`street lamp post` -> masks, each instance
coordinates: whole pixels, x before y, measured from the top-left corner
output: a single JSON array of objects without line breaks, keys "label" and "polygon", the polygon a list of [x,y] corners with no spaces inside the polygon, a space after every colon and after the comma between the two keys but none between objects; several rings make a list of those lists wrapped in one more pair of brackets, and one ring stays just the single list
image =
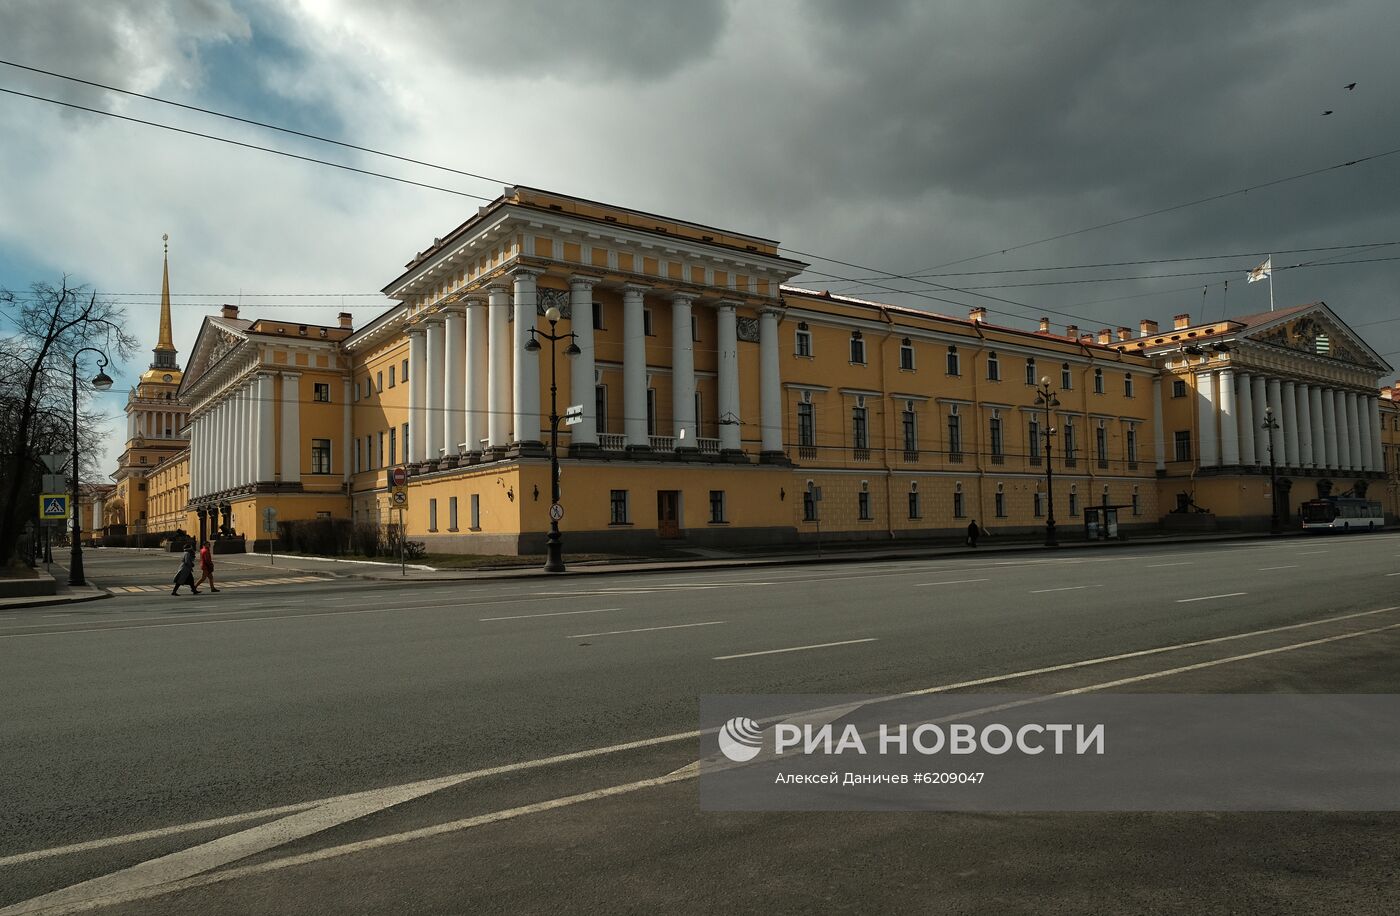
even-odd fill
[{"label": "street lamp post", "polygon": [[544,572],[561,573],[566,571],[562,556],[562,535],[559,528],[559,520],[561,516],[558,453],[558,429],[560,418],[557,408],[557,342],[568,339],[570,342],[564,353],[571,359],[581,354],[574,332],[559,334],[556,329],[561,313],[557,307],[551,307],[544,313],[551,329],[547,333],[534,328],[529,329],[530,338],[524,346],[528,352],[538,352],[541,348],[538,338],[542,338],[551,342],[550,372],[550,464],[551,486],[550,529],[547,538],[547,552]]},{"label": "street lamp post", "polygon": [[1260,427],[1268,432],[1268,448],[1270,467],[1271,493],[1271,533],[1279,534],[1282,528],[1279,508],[1277,470],[1275,458],[1274,432],[1281,427],[1274,415],[1272,406],[1266,406],[1265,410],[1266,418]]},{"label": "street lamp post", "polygon": [[1036,389],[1036,404],[1043,409],[1045,419],[1042,432],[1045,440],[1046,481],[1047,497],[1047,513],[1045,547],[1058,547],[1053,504],[1053,477],[1052,440],[1055,430],[1050,421],[1051,409],[1060,405],[1055,391],[1051,387],[1049,377],[1042,377],[1040,387]]},{"label": "street lamp post", "polygon": [[84,347],[75,352],[72,359],[72,444],[71,467],[72,478],[70,499],[72,515],[71,540],[71,554],[68,585],[81,587],[85,582],[81,544],[81,527],[79,507],[79,425],[78,402],[78,357],[89,351],[97,353],[100,358],[97,375],[91,380],[92,387],[101,392],[111,388],[113,380],[102,371],[108,364],[108,359],[102,351],[92,347]]}]

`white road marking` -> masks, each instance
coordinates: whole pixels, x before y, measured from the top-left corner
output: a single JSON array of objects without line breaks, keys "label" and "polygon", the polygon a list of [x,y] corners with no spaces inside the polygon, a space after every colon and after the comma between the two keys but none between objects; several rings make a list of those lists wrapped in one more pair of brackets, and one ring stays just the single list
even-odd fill
[{"label": "white road marking", "polygon": [[580,634],[564,637],[570,639],[635,633],[715,625],[726,623],[726,621],[711,621],[705,622],[661,626],[633,629]]},{"label": "white road marking", "polygon": [[481,618],[479,622],[504,621],[526,619],[599,613],[622,610],[622,608],[604,608],[600,609],[594,609],[533,614],[505,616],[486,618]]},{"label": "white road marking", "polygon": [[1195,597],[1183,599],[1177,599],[1175,603],[1184,603],[1224,598],[1248,595],[1244,592],[1236,592],[1234,593],[1227,593],[1214,595]]},{"label": "white road marking", "polygon": [[1259,571],[1273,571],[1285,569],[1298,568],[1298,565],[1288,565],[1260,568]]},{"label": "white road marking", "polygon": [[978,579],[954,580],[920,583],[913,584],[913,587],[923,587],[962,584],[991,581],[983,577]]},{"label": "white road marking", "polygon": [[1392,573],[1386,574],[1387,577],[1398,576],[1400,576],[1400,572],[1394,572],[1396,573]]},{"label": "white road marking", "polygon": [[[319,821],[322,830],[437,790],[427,784],[448,788],[472,777],[446,777],[392,789],[341,797],[334,813],[308,810],[274,822],[7,907],[0,916],[16,916],[40,912],[58,916],[155,897],[405,843],[583,803],[694,779],[700,768],[690,764],[666,775],[612,786],[456,820],[211,873],[209,870],[310,834]],[[1081,695],[1398,629],[1397,623],[1087,685],[1042,696],[961,712],[956,717],[966,718],[1070,696]],[[702,733],[697,731],[646,742],[633,742],[631,746],[698,738]],[[202,871],[191,871],[208,862]]]},{"label": "white road marking", "polygon": [[1098,588],[1105,587],[1101,584],[1085,585],[1032,590],[1028,593],[1035,594],[1053,592],[1058,592],[1072,590],[1079,590],[1093,588]]},{"label": "white road marking", "polygon": [[1172,563],[1153,564],[1143,567],[1148,569],[1157,568],[1173,567],[1190,565],[1194,565],[1189,562],[1174,562]]},{"label": "white road marking", "polygon": [[817,649],[876,641],[878,638],[863,638],[850,640],[769,650],[714,657],[713,660],[727,660],[765,655],[777,654]]}]

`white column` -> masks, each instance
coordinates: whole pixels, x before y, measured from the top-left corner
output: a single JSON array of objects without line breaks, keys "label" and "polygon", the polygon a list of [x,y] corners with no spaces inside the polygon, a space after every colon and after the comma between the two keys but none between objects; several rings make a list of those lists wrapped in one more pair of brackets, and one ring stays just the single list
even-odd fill
[{"label": "white column", "polygon": [[512,442],[539,445],[541,436],[540,363],[539,351],[531,352],[525,350],[530,331],[537,324],[537,306],[536,283],[539,271],[521,268],[513,271],[514,329],[512,344],[513,370],[512,383],[513,405],[513,421]]},{"label": "white column", "polygon": [[1324,428],[1326,467],[1330,469],[1338,469],[1340,457],[1339,430],[1336,409],[1336,392],[1332,389],[1320,389],[1319,391],[1324,421]]},{"label": "white column", "polygon": [[681,294],[672,297],[672,368],[674,436],[676,449],[694,450],[698,448],[695,408],[696,383],[694,369],[694,350],[692,336],[692,297]]},{"label": "white column", "polygon": [[425,460],[426,424],[427,341],[425,328],[421,326],[407,328],[409,347],[409,392],[408,397],[409,443],[401,443],[404,463],[420,464]]},{"label": "white column", "polygon": [[256,379],[257,415],[257,461],[255,482],[271,482],[276,479],[275,460],[276,431],[274,427],[274,382],[272,372],[259,372]]},{"label": "white column", "polygon": [[1363,466],[1362,450],[1361,445],[1359,415],[1357,401],[1359,396],[1354,392],[1346,392],[1345,397],[1350,464],[1351,470],[1360,470]]},{"label": "white column", "polygon": [[1252,420],[1254,430],[1256,459],[1261,465],[1268,462],[1268,435],[1263,427],[1268,401],[1266,380],[1263,376],[1256,374],[1252,378],[1252,397],[1254,414]]},{"label": "white column", "polygon": [[1163,386],[1160,376],[1154,376],[1152,380],[1153,443],[1155,458],[1155,468],[1159,471],[1164,471],[1166,466],[1165,435],[1163,420],[1162,395]]},{"label": "white column", "polygon": [[1372,450],[1371,445],[1369,407],[1368,400],[1364,395],[1356,394],[1354,398],[1357,406],[1357,421],[1356,430],[1359,447],[1357,462],[1357,469],[1364,471],[1372,470],[1370,466]]},{"label": "white column", "polygon": [[1332,391],[1335,407],[1338,448],[1338,469],[1345,471],[1351,469],[1353,465],[1353,455],[1351,451],[1351,442],[1346,393],[1340,390]]},{"label": "white column", "polygon": [[644,324],[644,295],[647,287],[628,283],[624,288],[623,305],[624,309],[623,332],[624,431],[626,436],[626,445],[628,449],[649,448],[650,444],[647,429],[646,364],[646,342]]},{"label": "white column", "polygon": [[492,285],[489,289],[488,320],[489,330],[489,357],[488,392],[489,412],[487,421],[489,446],[494,449],[507,447],[510,441],[511,411],[511,372],[512,360],[509,317],[510,291],[505,285]]},{"label": "white column", "polygon": [[464,438],[467,444],[467,451],[472,454],[480,454],[482,447],[481,441],[487,434],[488,406],[487,402],[488,370],[487,309],[484,299],[474,296],[466,301],[466,340],[465,351],[468,365],[465,380],[466,415],[464,421]]},{"label": "white column", "polygon": [[1297,420],[1295,387],[1293,381],[1284,381],[1281,385],[1281,403],[1283,422],[1283,437],[1285,457],[1284,466],[1291,468],[1300,467],[1300,440]]},{"label": "white column", "polygon": [[423,432],[415,434],[424,437],[424,456],[426,461],[433,465],[440,461],[444,428],[443,413],[445,388],[444,345],[444,323],[441,317],[434,316],[425,320],[426,336],[426,376],[424,382],[426,394],[426,408]]},{"label": "white column", "polygon": [[[570,368],[571,403],[583,406],[583,420],[569,428],[571,446],[592,446],[597,444],[597,423],[595,399],[595,349],[592,298],[596,278],[573,276],[570,280],[571,306],[571,330],[576,336],[575,342],[581,353],[575,357]],[[689,341],[688,330],[685,340]]]},{"label": "white column", "polygon": [[445,343],[444,347],[445,381],[443,430],[445,454],[449,456],[458,455],[465,440],[465,420],[463,400],[465,396],[466,362],[463,307],[458,304],[447,306],[445,317]]},{"label": "white column", "polygon": [[1207,371],[1196,374],[1196,388],[1198,412],[1199,461],[1200,467],[1214,467],[1220,464],[1219,445],[1216,432],[1216,405],[1217,395],[1215,389],[1217,380],[1215,372]]},{"label": "white column", "polygon": [[1233,371],[1227,368],[1219,371],[1217,380],[1218,388],[1218,406],[1220,430],[1220,463],[1224,466],[1237,466],[1240,462],[1239,425],[1237,408],[1235,398],[1235,384]]},{"label": "white column", "polygon": [[1312,454],[1313,466],[1317,468],[1325,468],[1327,464],[1327,456],[1326,433],[1323,408],[1322,389],[1316,385],[1308,385],[1309,416],[1311,421]]},{"label": "white column", "polygon": [[1383,422],[1380,412],[1378,395],[1368,396],[1368,418],[1372,431],[1372,469],[1377,472],[1382,472],[1386,470],[1383,444],[1382,427]]},{"label": "white column", "polygon": [[1253,429],[1254,407],[1250,374],[1239,371],[1236,375],[1237,400],[1236,409],[1236,435],[1239,441],[1240,463],[1246,466],[1254,466],[1257,462]]},{"label": "white column", "polygon": [[783,454],[782,431],[782,408],[778,336],[778,310],[774,308],[760,309],[760,381],[761,453],[779,456]]},{"label": "white column", "polygon": [[736,302],[722,301],[717,305],[718,347],[718,402],[719,432],[721,451],[741,451],[739,375],[737,352],[737,327]]},{"label": "white column", "polygon": [[1316,467],[1313,450],[1314,434],[1308,383],[1297,383],[1295,390],[1297,424],[1299,435],[1299,456],[1300,466],[1306,468]]},{"label": "white column", "polygon": [[300,482],[302,442],[299,421],[300,383],[300,373],[282,372],[282,426],[280,439],[281,453],[281,482],[284,484]]},{"label": "white column", "polygon": [[242,487],[249,480],[248,461],[250,444],[248,440],[248,430],[251,425],[249,418],[250,399],[246,385],[242,385],[234,392],[234,427],[231,458],[234,464],[234,486]]},{"label": "white column", "polygon": [[353,442],[352,393],[352,379],[348,376],[343,379],[342,390],[342,407],[341,462],[341,475],[347,483],[351,480],[354,469],[352,460]]},{"label": "white column", "polygon": [[1286,425],[1281,403],[1281,381],[1276,378],[1269,378],[1266,385],[1267,408],[1271,410],[1273,418],[1278,423],[1278,429],[1273,433],[1274,461],[1278,466],[1286,466]]},{"label": "white column", "polygon": [[229,402],[226,395],[218,403],[215,413],[215,421],[217,430],[216,439],[214,486],[215,491],[223,491],[229,487]]}]

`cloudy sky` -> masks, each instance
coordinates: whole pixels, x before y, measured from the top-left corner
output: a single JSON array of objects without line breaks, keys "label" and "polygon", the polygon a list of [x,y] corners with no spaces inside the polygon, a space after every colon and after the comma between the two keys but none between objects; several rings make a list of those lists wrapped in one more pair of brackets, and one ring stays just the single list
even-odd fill
[{"label": "cloudy sky", "polygon": [[[0,92],[0,286],[16,289],[68,274],[122,300],[144,345],[154,344],[162,233],[170,233],[176,343],[187,356],[200,317],[223,301],[241,301],[246,313],[329,321],[344,307],[362,324],[386,305],[376,294],[416,252],[462,220],[509,182],[538,186],[782,240],[790,255],[814,264],[801,284],[964,316],[969,305],[987,305],[995,322],[1027,327],[1041,314],[1088,328],[1268,309],[1268,284],[1245,285],[1244,272],[1272,252],[1278,305],[1323,299],[1396,366],[1400,359],[1400,122],[1395,121],[1400,9],[1392,2],[951,2],[519,0],[288,0],[7,0],[0,7],[0,59],[327,137],[484,176],[476,179],[305,140],[1,65],[0,87],[382,172],[462,192],[420,189]],[[145,353],[125,369],[124,381],[145,367]]]}]

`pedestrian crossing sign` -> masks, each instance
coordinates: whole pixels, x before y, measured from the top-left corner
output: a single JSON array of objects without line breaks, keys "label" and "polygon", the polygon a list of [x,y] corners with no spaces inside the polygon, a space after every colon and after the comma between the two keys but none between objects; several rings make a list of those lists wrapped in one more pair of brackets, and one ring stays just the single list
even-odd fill
[{"label": "pedestrian crossing sign", "polygon": [[43,494],[40,498],[40,517],[44,520],[64,519],[68,517],[68,494]]}]

